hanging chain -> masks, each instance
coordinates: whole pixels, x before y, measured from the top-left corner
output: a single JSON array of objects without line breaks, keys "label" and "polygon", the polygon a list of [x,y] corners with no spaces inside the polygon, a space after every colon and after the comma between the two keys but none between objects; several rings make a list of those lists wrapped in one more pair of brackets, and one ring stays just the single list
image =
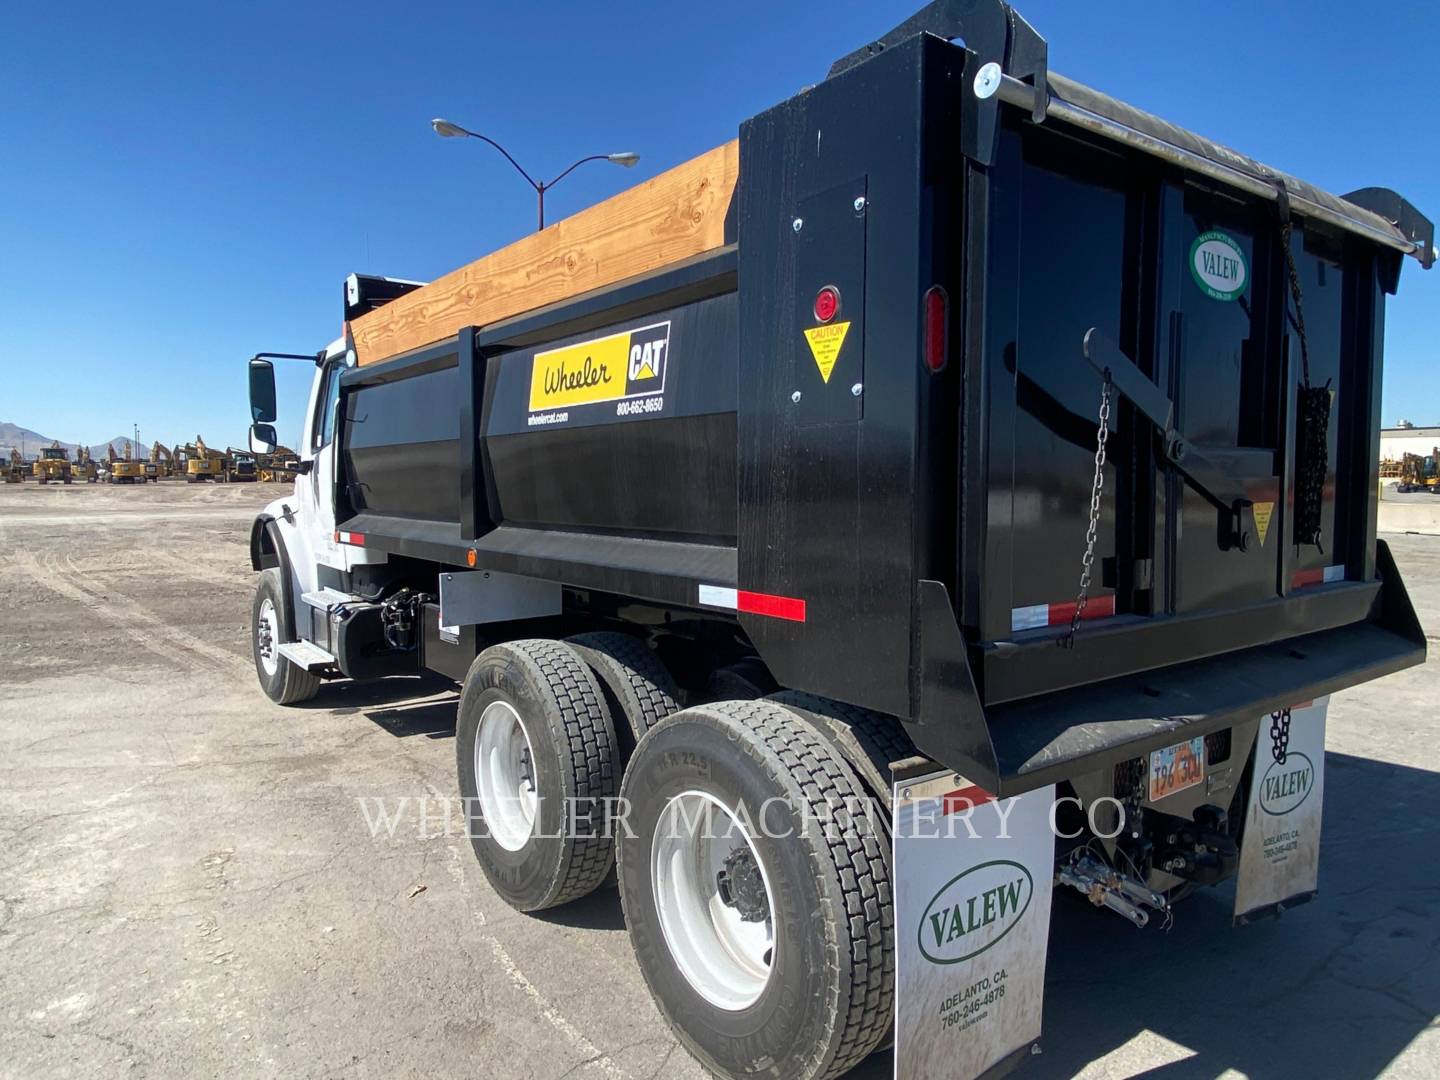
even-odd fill
[{"label": "hanging chain", "polygon": [[1281,225],[1282,250],[1285,260],[1290,294],[1294,307],[1294,314],[1291,319],[1298,333],[1301,354],[1303,386],[1309,387],[1311,383],[1308,359],[1308,343],[1304,319],[1302,294],[1302,290],[1292,248],[1292,226],[1288,213],[1282,218]]},{"label": "hanging chain", "polygon": [[1271,713],[1271,723],[1272,755],[1276,763],[1284,765],[1288,755],[1289,731],[1292,711],[1289,706]]},{"label": "hanging chain", "polygon": [[1068,634],[1060,639],[1059,644],[1067,648],[1072,647],[1086,608],[1090,589],[1101,506],[1112,394],[1112,381],[1107,371],[1102,387],[1093,477],[1085,548],[1077,597]]}]

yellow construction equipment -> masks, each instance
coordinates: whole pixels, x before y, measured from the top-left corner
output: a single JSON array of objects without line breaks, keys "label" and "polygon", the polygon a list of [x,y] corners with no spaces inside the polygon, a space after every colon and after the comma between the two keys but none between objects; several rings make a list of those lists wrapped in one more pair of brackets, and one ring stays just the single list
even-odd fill
[{"label": "yellow construction equipment", "polygon": [[259,470],[258,478],[262,482],[289,482],[297,475],[296,470],[299,460],[298,453],[287,447],[279,445],[274,452],[256,457]]},{"label": "yellow construction equipment", "polygon": [[146,465],[146,479],[154,482],[175,475],[175,462],[173,452],[158,440],[152,445],[149,461]]},{"label": "yellow construction equipment", "polygon": [[1398,478],[1401,474],[1401,461],[1390,458],[1385,458],[1380,461],[1379,470],[1379,477],[1382,479],[1389,479]]},{"label": "yellow construction equipment", "polygon": [[5,472],[4,483],[23,483],[25,472],[25,464],[23,456],[17,449],[11,447],[9,458],[9,465]]},{"label": "yellow construction equipment", "polygon": [[1434,447],[1430,455],[1421,455],[1406,453],[1402,456],[1400,475],[1397,492],[1429,491],[1440,494],[1440,447]]},{"label": "yellow construction equipment", "polygon": [[98,478],[98,467],[94,461],[88,447],[82,446],[77,449],[75,463],[72,472],[76,479],[82,479],[88,483],[96,483]]},{"label": "yellow construction equipment", "polygon": [[108,463],[109,473],[108,482],[114,484],[132,484],[145,482],[145,470],[143,462],[134,458],[129,440],[124,441],[125,448],[123,456],[116,454],[113,444],[108,447]]},{"label": "yellow construction equipment", "polygon": [[193,455],[189,456],[186,467],[187,482],[193,483],[206,481],[225,482],[229,479],[230,462],[225,454],[207,447],[203,439],[197,433]]},{"label": "yellow construction equipment", "polygon": [[72,467],[69,457],[69,452],[57,441],[47,448],[42,448],[39,458],[33,463],[32,470],[35,479],[42,484],[58,481],[68,484],[72,483]]}]

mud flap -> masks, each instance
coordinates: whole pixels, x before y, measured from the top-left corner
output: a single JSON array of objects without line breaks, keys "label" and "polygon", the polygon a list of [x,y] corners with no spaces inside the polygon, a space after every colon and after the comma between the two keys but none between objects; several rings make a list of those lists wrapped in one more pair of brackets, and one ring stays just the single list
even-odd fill
[{"label": "mud flap", "polygon": [[1329,701],[1327,697],[1291,709],[1287,741],[1278,747],[1272,732],[1272,720],[1263,720],[1257,733],[1252,781],[1242,838],[1234,914],[1235,925],[1242,925],[1268,915],[1274,915],[1313,898],[1317,891],[1323,800],[1325,720]]},{"label": "mud flap", "polygon": [[897,986],[895,1074],[898,1079],[942,1077],[959,1080],[998,1075],[1024,1056],[1040,1035],[1054,870],[1053,785],[1000,801],[948,771],[897,784],[894,793],[893,847],[896,914]]}]

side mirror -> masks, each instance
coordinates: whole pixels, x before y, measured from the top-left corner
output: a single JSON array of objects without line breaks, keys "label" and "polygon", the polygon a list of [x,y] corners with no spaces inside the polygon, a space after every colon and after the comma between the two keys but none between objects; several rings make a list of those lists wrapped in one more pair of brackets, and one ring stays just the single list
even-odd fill
[{"label": "side mirror", "polygon": [[248,441],[250,452],[258,454],[268,454],[273,452],[278,444],[278,438],[274,427],[267,423],[254,423],[250,428]]},{"label": "side mirror", "polygon": [[252,423],[259,425],[272,425],[277,418],[276,391],[273,364],[269,361],[256,358],[249,361],[249,391]]}]

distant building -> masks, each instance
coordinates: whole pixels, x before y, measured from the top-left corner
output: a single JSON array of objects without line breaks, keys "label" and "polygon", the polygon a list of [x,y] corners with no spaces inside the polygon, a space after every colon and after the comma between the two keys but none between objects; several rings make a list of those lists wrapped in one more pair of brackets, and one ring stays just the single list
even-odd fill
[{"label": "distant building", "polygon": [[1380,440],[1380,458],[1400,461],[1405,452],[1423,456],[1431,454],[1436,447],[1440,447],[1440,426],[1418,427],[1406,420],[1401,420],[1396,427],[1382,428]]}]

